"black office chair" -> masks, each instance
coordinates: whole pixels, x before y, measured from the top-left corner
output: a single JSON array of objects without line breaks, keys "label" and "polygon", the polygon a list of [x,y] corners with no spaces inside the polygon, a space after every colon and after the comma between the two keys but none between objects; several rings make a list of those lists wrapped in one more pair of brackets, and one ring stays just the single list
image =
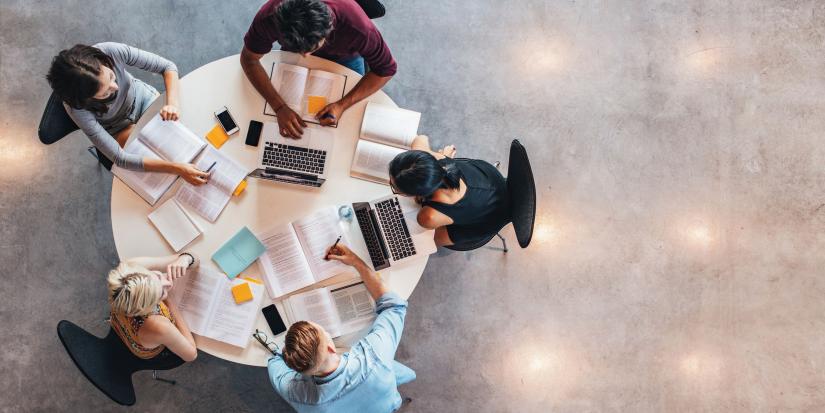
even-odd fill
[{"label": "black office chair", "polygon": [[384,16],[386,11],[384,6],[377,0],[355,0],[363,10],[369,19],[376,19]]},{"label": "black office chair", "polygon": [[161,378],[155,373],[159,370],[169,370],[184,364],[183,360],[167,349],[160,355],[152,359],[145,360],[134,356],[111,328],[105,338],[100,338],[93,335],[71,322],[63,320],[58,323],[57,328],[58,335],[67,352],[77,367],[90,382],[112,400],[119,404],[129,406],[135,404],[136,400],[132,379],[133,373],[145,370],[153,370],[152,375],[154,379],[175,385],[175,381]]},{"label": "black office chair", "polygon": [[[69,134],[79,129],[79,128],[69,116],[66,111],[61,100],[52,92],[49,98],[40,121],[38,131],[38,136],[41,142],[46,145],[50,145],[62,139]],[[86,148],[107,170],[111,170],[112,165],[112,161],[105,156],[94,146]]]},{"label": "black office chair", "polygon": [[534,179],[526,150],[516,138],[511,142],[508,171],[506,180],[508,194],[510,198],[510,220],[488,237],[477,242],[447,246],[445,248],[456,251],[468,251],[483,247],[494,237],[498,237],[502,242],[502,250],[505,254],[508,250],[505,238],[498,232],[509,223],[513,225],[520,248],[526,248],[531,240],[535,221],[536,207],[536,193]]}]

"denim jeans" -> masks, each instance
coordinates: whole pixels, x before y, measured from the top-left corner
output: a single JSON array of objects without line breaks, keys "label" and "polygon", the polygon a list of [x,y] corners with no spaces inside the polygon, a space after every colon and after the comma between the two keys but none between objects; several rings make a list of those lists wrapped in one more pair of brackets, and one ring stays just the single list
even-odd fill
[{"label": "denim jeans", "polygon": [[336,62],[350,69],[363,76],[366,70],[365,65],[364,59],[360,55],[353,58],[342,60]]}]

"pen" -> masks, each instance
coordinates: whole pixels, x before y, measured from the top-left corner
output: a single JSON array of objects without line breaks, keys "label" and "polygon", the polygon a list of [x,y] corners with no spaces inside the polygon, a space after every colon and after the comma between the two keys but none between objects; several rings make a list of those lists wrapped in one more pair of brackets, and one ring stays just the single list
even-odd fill
[{"label": "pen", "polygon": [[[329,250],[330,251],[332,251],[337,245],[341,239],[341,236],[339,236],[333,245]],[[324,258],[325,260],[328,259],[329,253],[329,251],[325,256]]]},{"label": "pen", "polygon": [[214,161],[213,162],[205,171],[207,173],[209,173],[216,164],[218,162]]}]

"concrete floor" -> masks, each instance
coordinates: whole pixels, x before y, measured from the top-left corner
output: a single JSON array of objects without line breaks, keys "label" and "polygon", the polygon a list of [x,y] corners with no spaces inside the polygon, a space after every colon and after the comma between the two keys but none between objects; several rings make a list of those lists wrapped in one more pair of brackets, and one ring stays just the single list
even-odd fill
[{"label": "concrete floor", "polygon": [[[434,256],[413,296],[398,359],[417,370],[419,379],[401,390],[415,399],[408,412],[546,412],[821,411],[825,405],[825,282],[822,277],[825,218],[825,145],[821,144],[825,123],[825,3],[814,1],[488,1],[386,1],[389,15],[377,21],[401,68],[386,90],[399,105],[423,112],[421,129],[438,145],[456,143],[462,156],[505,160],[509,140],[516,136],[528,147],[539,187],[539,221],[532,247],[503,254],[488,249]],[[77,42],[123,41],[174,59],[184,74],[206,63],[240,51],[242,36],[260,2],[142,0],[138,2],[87,0],[44,2],[0,0],[0,265],[7,270],[0,286],[0,364],[0,411],[119,411],[80,376],[62,349],[54,330],[59,319],[69,319],[101,335],[106,311],[103,274],[117,262],[109,215],[110,177],[85,152],[88,141],[78,133],[48,148],[36,140],[36,125],[50,90],[43,77],[53,54]],[[202,354],[196,362],[169,373],[180,382],[172,387],[137,376],[138,411],[289,411],[286,405],[270,388],[264,370],[239,366]]]}]

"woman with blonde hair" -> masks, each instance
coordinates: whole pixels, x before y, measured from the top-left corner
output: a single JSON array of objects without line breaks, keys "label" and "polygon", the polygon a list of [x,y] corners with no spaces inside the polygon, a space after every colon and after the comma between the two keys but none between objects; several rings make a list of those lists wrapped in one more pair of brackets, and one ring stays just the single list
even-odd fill
[{"label": "woman with blonde hair", "polygon": [[164,257],[142,257],[125,260],[109,273],[108,278],[111,313],[110,321],[113,329],[135,356],[144,359],[149,359],[174,353],[186,362],[193,361],[197,356],[197,349],[190,329],[174,304],[167,300],[169,290],[173,287],[175,280],[185,275],[190,268],[198,265],[198,260],[190,252]]}]

